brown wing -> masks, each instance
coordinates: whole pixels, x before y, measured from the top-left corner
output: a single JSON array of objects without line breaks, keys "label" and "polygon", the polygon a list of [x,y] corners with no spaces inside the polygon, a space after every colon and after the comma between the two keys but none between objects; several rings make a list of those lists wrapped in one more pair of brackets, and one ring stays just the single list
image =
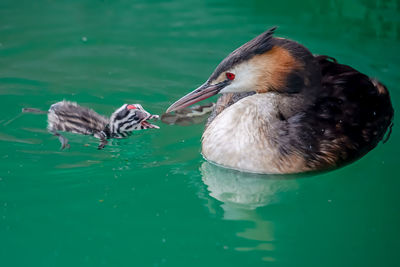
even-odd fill
[{"label": "brown wing", "polygon": [[376,146],[391,126],[394,112],[387,88],[376,80],[372,79],[349,66],[337,63],[335,59],[325,56],[317,56],[316,58],[321,67],[322,79],[322,91],[315,104],[300,119],[302,133],[310,133],[305,142],[307,146],[303,148],[308,156],[308,160],[310,167],[325,165],[329,166],[333,163],[339,165],[350,162],[364,155]]}]

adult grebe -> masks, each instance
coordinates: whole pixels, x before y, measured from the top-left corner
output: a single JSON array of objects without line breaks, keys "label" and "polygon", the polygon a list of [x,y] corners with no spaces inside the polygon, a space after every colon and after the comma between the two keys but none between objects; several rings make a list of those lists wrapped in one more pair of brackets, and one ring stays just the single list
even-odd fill
[{"label": "adult grebe", "polygon": [[292,40],[273,37],[274,27],[230,53],[218,66],[206,82],[198,88],[180,99],[168,108],[167,112],[178,110],[218,93],[222,94],[206,126],[202,139],[202,154],[207,160],[229,168],[258,173],[295,173],[334,168],[358,159],[376,146],[391,125],[393,114],[393,109],[388,91],[384,85],[348,66],[337,63],[335,59],[325,56],[314,56],[307,48]]}]

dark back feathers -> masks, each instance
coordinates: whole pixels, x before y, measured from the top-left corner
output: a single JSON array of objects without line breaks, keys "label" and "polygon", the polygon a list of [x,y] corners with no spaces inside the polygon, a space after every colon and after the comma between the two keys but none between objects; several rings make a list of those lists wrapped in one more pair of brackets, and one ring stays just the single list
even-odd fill
[{"label": "dark back feathers", "polygon": [[[311,161],[318,159],[320,154],[328,152],[322,150],[329,146],[332,150],[327,153],[334,153],[334,150],[340,151],[338,161],[339,164],[354,160],[365,154],[377,145],[379,141],[383,138],[387,130],[391,125],[394,112],[391,103],[389,93],[385,86],[377,81],[370,78],[347,65],[337,63],[335,59],[325,56],[317,56],[316,58],[321,68],[322,79],[321,83],[322,87],[321,94],[317,99],[315,104],[306,114],[303,119],[303,124],[307,126],[313,140],[318,140],[318,142],[312,142],[314,146]],[[324,142],[330,145],[323,145],[320,141]]]}]

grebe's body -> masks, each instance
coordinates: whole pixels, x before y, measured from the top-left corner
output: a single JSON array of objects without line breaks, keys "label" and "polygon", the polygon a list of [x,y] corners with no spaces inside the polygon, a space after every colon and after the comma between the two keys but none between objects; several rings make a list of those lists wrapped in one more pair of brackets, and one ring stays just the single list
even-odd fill
[{"label": "grebe's body", "polygon": [[168,111],[172,111],[191,104],[217,93],[222,93],[204,131],[202,142],[202,153],[206,159],[226,167],[257,173],[295,173],[327,169],[337,167],[355,160],[364,155],[378,144],[391,124],[393,111],[388,91],[384,85],[348,66],[340,64],[330,57],[313,55],[303,46],[293,41],[272,37],[272,28],[236,50],[223,60],[205,84],[172,105]]}]

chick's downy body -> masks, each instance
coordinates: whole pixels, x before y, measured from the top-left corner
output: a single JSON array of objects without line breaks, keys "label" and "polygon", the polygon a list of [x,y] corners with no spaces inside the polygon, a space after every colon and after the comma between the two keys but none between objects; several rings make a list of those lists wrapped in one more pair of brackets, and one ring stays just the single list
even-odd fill
[{"label": "chick's downy body", "polygon": [[58,132],[69,132],[86,135],[91,135],[101,140],[98,148],[101,149],[107,144],[107,139],[114,138],[124,138],[131,135],[132,131],[159,127],[150,123],[146,120],[154,119],[158,119],[158,115],[152,115],[148,112],[139,104],[124,104],[112,114],[110,118],[101,115],[91,109],[81,106],[74,102],[70,102],[65,100],[56,103],[51,106],[48,112],[48,130],[59,138],[63,148],[68,147],[68,140]]},{"label": "chick's downy body", "polygon": [[48,129],[50,132],[57,131],[61,131],[87,135],[92,135],[97,138],[101,138],[105,136],[104,130],[109,123],[109,118],[101,115],[91,109],[81,106],[74,102],[65,101],[61,101],[52,105],[48,112]]}]

